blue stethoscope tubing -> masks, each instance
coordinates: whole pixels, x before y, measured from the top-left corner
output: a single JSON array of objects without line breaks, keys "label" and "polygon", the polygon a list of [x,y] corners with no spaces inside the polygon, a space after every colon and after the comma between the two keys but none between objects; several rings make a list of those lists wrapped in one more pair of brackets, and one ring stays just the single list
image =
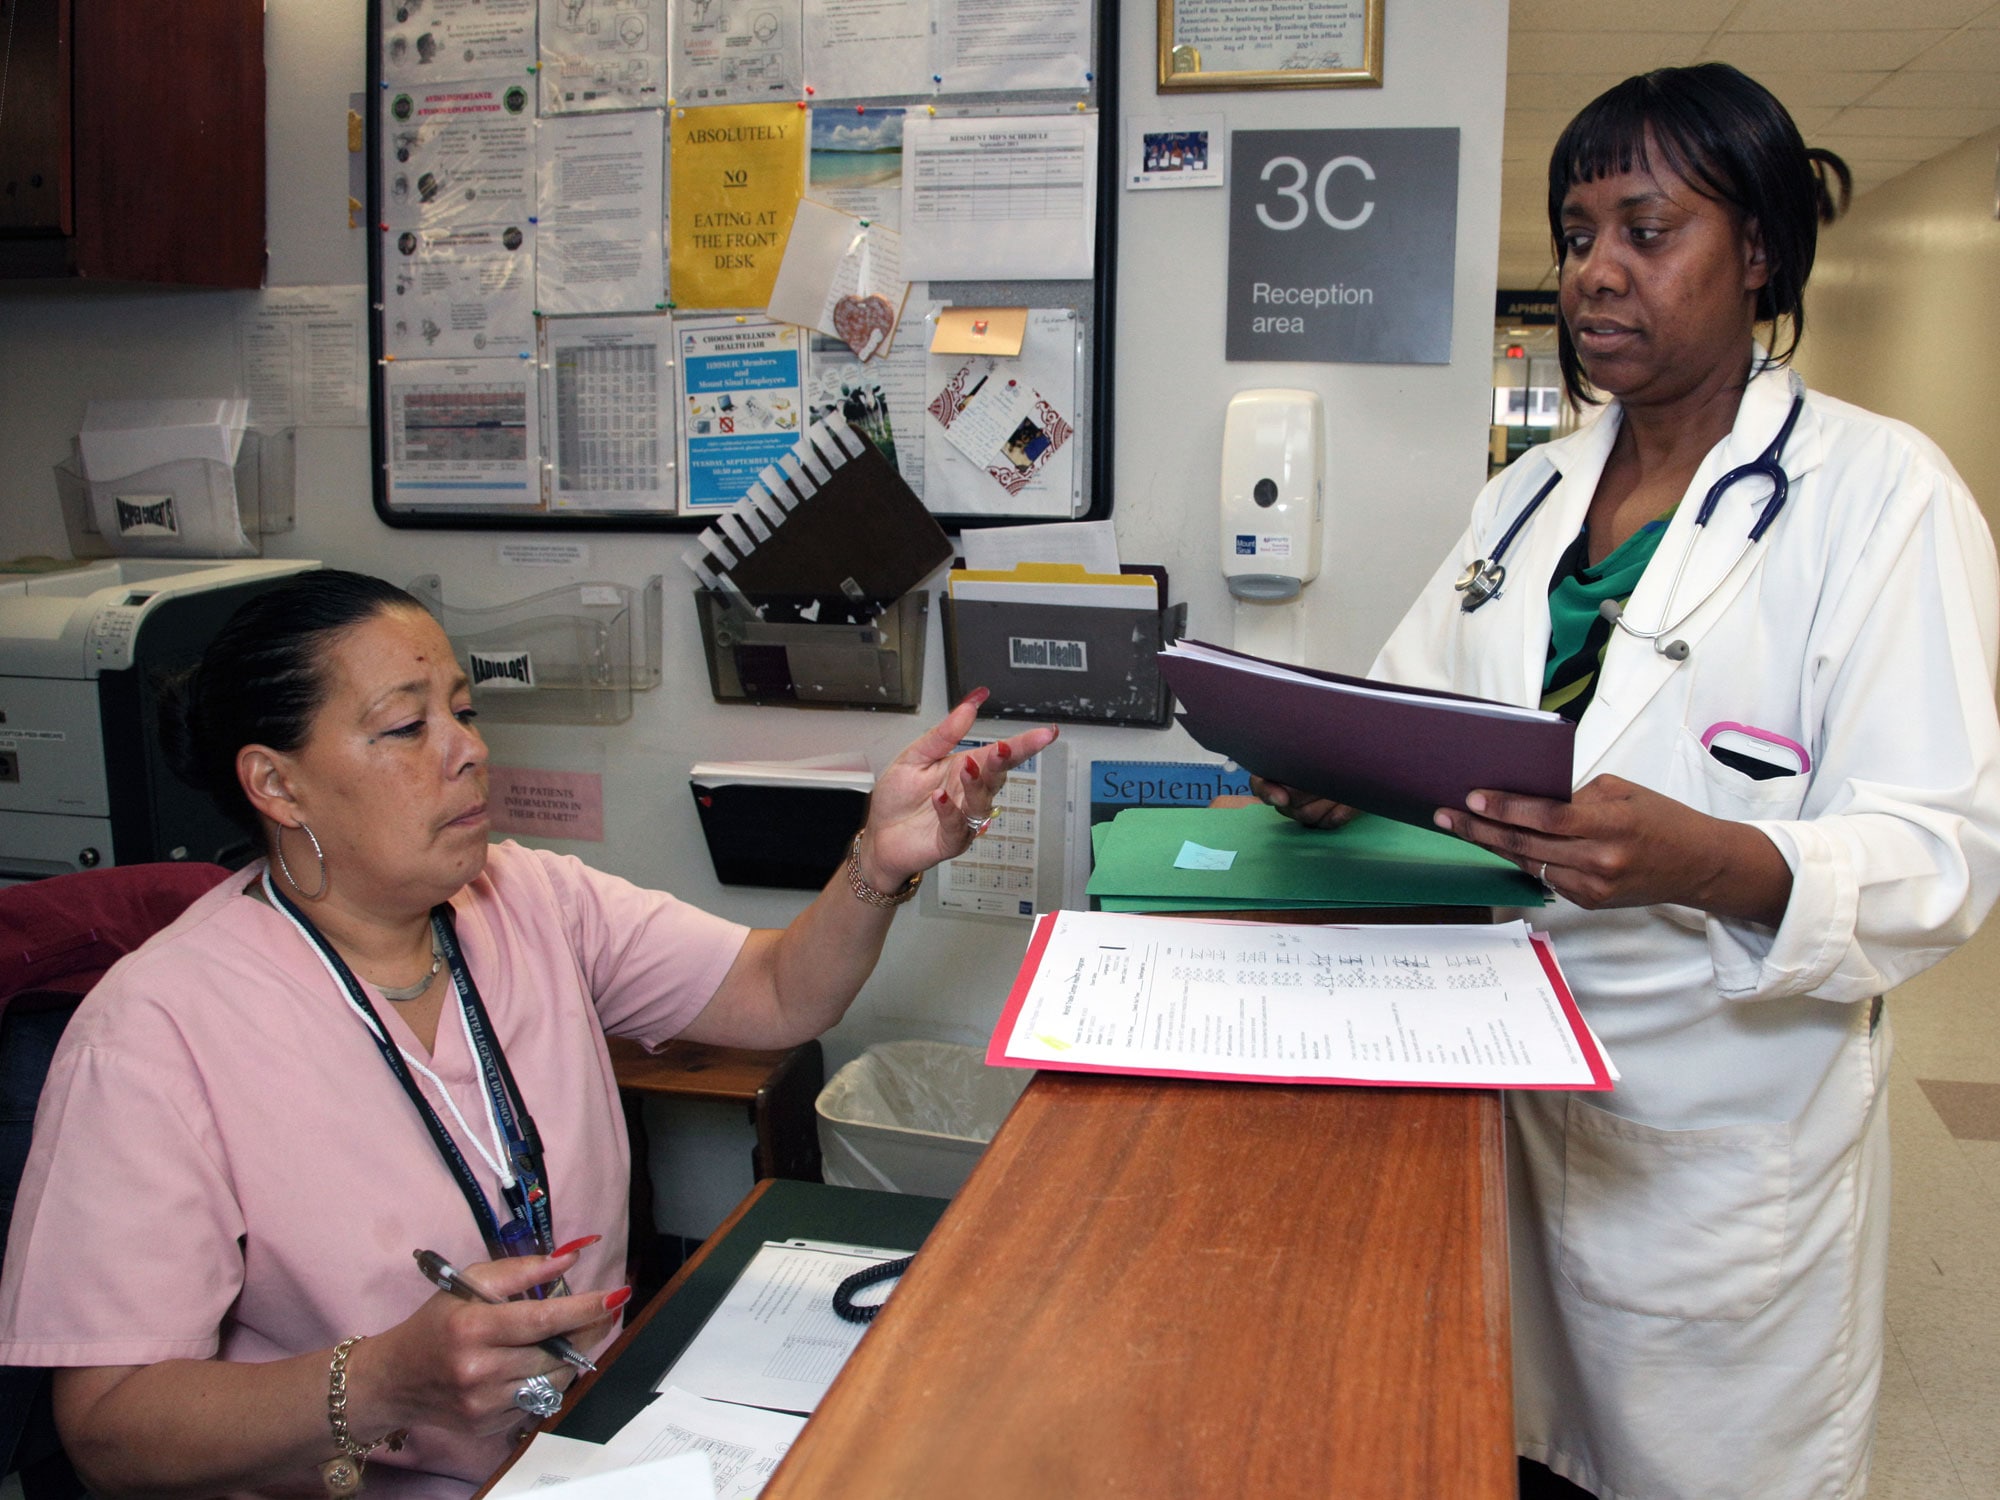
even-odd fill
[{"label": "blue stethoscope tubing", "polygon": [[[1697,531],[1708,524],[1725,493],[1739,481],[1762,477],[1773,487],[1747,537],[1751,547],[1761,540],[1782,510],[1788,498],[1789,481],[1780,459],[1803,408],[1803,392],[1795,390],[1788,415],[1772,442],[1755,459],[1731,469],[1708,489],[1693,523]],[[1564,476],[1558,471],[1541,486],[1505,531],[1492,554],[1471,563],[1453,586],[1462,596],[1460,610],[1470,614],[1500,593],[1506,574],[1503,558],[1516,538]],[[1667,598],[1669,614],[1683,571],[1695,544],[1691,538]],[[1663,624],[1661,634],[1673,626]]]}]

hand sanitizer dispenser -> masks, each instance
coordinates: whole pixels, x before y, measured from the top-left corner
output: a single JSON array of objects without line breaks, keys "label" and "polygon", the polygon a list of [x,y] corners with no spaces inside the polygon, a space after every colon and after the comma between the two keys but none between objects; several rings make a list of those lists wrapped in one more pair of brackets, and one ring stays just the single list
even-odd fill
[{"label": "hand sanitizer dispenser", "polygon": [[1324,480],[1324,411],[1318,393],[1304,390],[1268,389],[1239,392],[1230,401],[1225,418],[1220,489],[1222,571],[1235,600],[1235,647],[1248,653],[1293,662],[1300,660],[1303,629],[1302,588],[1318,575],[1321,540]]},{"label": "hand sanitizer dispenser", "polygon": [[1221,566],[1232,595],[1240,599],[1270,601],[1293,599],[1318,573],[1323,508],[1324,416],[1320,395],[1312,391],[1271,389],[1238,392],[1227,407],[1223,440],[1221,484]]}]

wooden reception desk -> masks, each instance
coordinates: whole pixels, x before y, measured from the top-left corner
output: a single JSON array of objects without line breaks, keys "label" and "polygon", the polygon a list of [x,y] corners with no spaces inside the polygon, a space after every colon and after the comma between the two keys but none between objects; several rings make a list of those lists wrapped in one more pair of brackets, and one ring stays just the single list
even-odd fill
[{"label": "wooden reception desk", "polygon": [[1043,1073],[1036,1077],[764,1492],[766,1500],[988,1500],[1083,1496],[1512,1497],[1515,1488],[1501,1110],[1493,1092],[1248,1085]]}]

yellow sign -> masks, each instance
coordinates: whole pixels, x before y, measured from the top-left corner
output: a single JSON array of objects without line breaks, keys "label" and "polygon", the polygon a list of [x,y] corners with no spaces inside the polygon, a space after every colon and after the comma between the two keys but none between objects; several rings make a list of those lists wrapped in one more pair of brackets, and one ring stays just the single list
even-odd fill
[{"label": "yellow sign", "polygon": [[669,290],[677,309],[763,309],[767,304],[805,181],[809,113],[793,104],[753,104],[676,109],[670,137]]}]

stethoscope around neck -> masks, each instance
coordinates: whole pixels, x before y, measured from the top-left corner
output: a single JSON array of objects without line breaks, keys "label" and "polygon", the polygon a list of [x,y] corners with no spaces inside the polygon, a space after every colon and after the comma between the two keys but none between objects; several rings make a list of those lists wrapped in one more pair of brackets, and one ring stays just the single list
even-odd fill
[{"label": "stethoscope around neck", "polygon": [[[1706,526],[1729,487],[1743,480],[1762,477],[1773,487],[1737,561],[1760,541],[1782,510],[1788,497],[1788,479],[1780,460],[1803,406],[1803,392],[1795,387],[1790,411],[1773,441],[1755,459],[1731,469],[1709,488],[1697,512],[1694,527],[1668,592],[1660,627],[1649,631],[1632,626],[1623,617],[1623,607],[1615,600],[1606,600],[1599,608],[1605,619],[1637,638],[1652,641],[1656,652],[1677,661],[1686,660],[1690,649],[1684,640],[1662,640],[1694,614],[1707,597],[1676,619],[1673,605],[1701,529]],[[1564,476],[1559,472],[1551,475],[1511,523],[1490,555],[1471,562],[1452,587],[1462,595],[1460,609],[1469,615],[1500,594],[1507,575],[1503,559],[1512,543]]]}]

